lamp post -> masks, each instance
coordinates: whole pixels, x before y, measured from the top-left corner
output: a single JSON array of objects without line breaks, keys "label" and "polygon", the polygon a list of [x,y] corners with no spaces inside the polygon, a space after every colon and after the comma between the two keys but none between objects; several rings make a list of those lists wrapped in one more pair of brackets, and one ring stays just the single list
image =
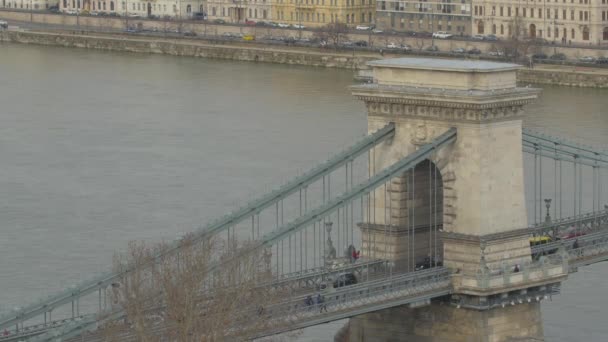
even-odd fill
[{"label": "lamp post", "polygon": [[550,208],[552,200],[553,199],[544,199],[544,200],[546,207],[547,210],[545,220],[545,224],[550,224],[552,220],[551,221],[550,212]]}]

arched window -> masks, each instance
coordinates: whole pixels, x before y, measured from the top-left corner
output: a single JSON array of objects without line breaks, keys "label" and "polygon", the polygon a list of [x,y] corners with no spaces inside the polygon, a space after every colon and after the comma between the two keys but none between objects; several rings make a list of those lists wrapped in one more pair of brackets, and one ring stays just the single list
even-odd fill
[{"label": "arched window", "polygon": [[188,4],[186,9],[186,13],[190,13],[192,12],[192,8],[190,4]]},{"label": "arched window", "polygon": [[267,19],[267,10],[263,10],[263,19]]},{"label": "arched window", "polygon": [[114,3],[112,0],[110,3],[110,11],[114,11]]},{"label": "arched window", "polygon": [[371,11],[370,13],[369,11],[368,16],[368,22],[372,23],[373,16]]},{"label": "arched window", "polygon": [[503,35],[504,35],[504,26],[502,23],[500,26],[500,34]]},{"label": "arched window", "polygon": [[67,0],[63,0],[63,7],[66,8],[67,8]]},{"label": "arched window", "polygon": [[493,24],[492,27],[492,33],[495,34],[497,33],[497,28],[496,24]]},{"label": "arched window", "polygon": [[590,38],[589,29],[588,27],[584,27],[583,30],[583,40],[588,41]]},{"label": "arched window", "polygon": [[575,30],[573,29],[571,29],[571,39],[575,39]]},{"label": "arched window", "polygon": [[532,38],[536,38],[536,28],[535,24],[530,24],[529,29],[529,36]]},{"label": "arched window", "polygon": [[480,34],[484,34],[484,25],[483,21],[480,20],[478,23],[477,28],[478,33]]},{"label": "arched window", "polygon": [[350,23],[349,18],[349,14],[346,14],[346,22],[349,23]]}]

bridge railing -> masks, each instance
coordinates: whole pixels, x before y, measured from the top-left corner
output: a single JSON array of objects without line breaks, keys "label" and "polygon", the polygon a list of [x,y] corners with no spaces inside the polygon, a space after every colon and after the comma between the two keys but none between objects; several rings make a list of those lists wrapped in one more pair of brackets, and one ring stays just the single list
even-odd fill
[{"label": "bridge railing", "polygon": [[503,264],[500,268],[490,268],[481,263],[481,269],[475,273],[471,272],[464,272],[454,275],[454,285],[456,289],[464,291],[472,291],[476,292],[480,291],[488,293],[500,292],[510,288],[531,283],[547,282],[551,282],[564,277],[568,274],[568,263],[569,259],[567,253],[562,252],[547,256],[535,261],[524,261],[517,265],[519,266]]},{"label": "bridge railing", "polygon": [[[315,292],[293,298],[287,301],[250,312],[246,317],[262,315],[267,324],[266,330],[255,337],[261,337],[314,325],[324,322],[328,322],[353,316],[385,308],[397,306],[429,299],[445,295],[451,293],[450,282],[450,272],[446,269],[441,267],[433,269],[402,274],[396,274],[392,277],[336,289],[332,291]],[[309,294],[312,302],[305,302]],[[247,320],[236,324],[247,324]]]}]

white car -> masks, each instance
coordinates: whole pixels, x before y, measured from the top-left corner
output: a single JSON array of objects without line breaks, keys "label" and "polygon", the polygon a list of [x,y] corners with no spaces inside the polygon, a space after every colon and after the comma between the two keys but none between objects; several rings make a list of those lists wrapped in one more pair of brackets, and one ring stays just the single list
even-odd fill
[{"label": "white car", "polygon": [[290,26],[289,24],[283,23],[278,23],[278,27],[283,28],[289,28]]},{"label": "white car", "polygon": [[303,29],[306,27],[303,25],[299,24],[295,24],[294,23],[293,28],[298,29]]},{"label": "white car", "polygon": [[356,28],[356,30],[370,30],[371,28],[370,26],[362,25],[357,25]]},{"label": "white car", "polygon": [[384,32],[383,30],[379,29],[373,29],[372,32],[376,34],[380,34]]},{"label": "white car", "polygon": [[69,15],[74,15],[78,14],[78,11],[74,9],[67,9],[66,8],[65,13]]},{"label": "white car", "polygon": [[579,61],[586,63],[591,63],[595,62],[596,59],[593,57],[589,56],[585,56],[580,58],[579,57]]},{"label": "white car", "polygon": [[388,46],[385,46],[389,49],[396,49],[399,47],[394,43],[392,42],[386,45]]},{"label": "white car", "polygon": [[432,35],[433,38],[446,39],[450,38],[454,35],[448,33],[444,31],[437,31],[439,32],[434,32]]}]

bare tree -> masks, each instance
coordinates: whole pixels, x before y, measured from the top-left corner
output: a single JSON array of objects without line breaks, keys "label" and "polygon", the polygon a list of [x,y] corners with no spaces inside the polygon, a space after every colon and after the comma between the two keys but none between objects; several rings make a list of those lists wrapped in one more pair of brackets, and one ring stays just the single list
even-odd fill
[{"label": "bare tree", "polygon": [[525,24],[520,16],[515,16],[508,24],[509,38],[498,42],[507,58],[508,59],[514,61],[520,60],[530,53],[530,48],[534,45],[534,41],[527,38]]},{"label": "bare tree", "polygon": [[121,322],[113,321],[100,330],[108,340],[114,340],[113,336],[123,337],[127,334],[142,342],[171,341],[187,342],[194,341],[246,340],[271,327],[274,322],[264,314],[264,308],[278,303],[286,294],[271,286],[262,286],[271,282],[272,276],[270,264],[271,252],[252,242],[239,244],[235,241],[206,240],[202,242],[196,242],[189,236],[180,241],[179,251],[168,253],[172,246],[166,244],[152,245],[130,242],[127,252],[115,257],[114,270],[123,275],[111,294],[115,307],[124,309],[125,317]]},{"label": "bare tree", "polygon": [[348,28],[346,24],[338,22],[333,22],[335,23],[330,23],[324,26],[315,32],[315,38],[326,41],[329,43],[331,42],[335,47],[339,46],[341,42],[348,40]]}]

